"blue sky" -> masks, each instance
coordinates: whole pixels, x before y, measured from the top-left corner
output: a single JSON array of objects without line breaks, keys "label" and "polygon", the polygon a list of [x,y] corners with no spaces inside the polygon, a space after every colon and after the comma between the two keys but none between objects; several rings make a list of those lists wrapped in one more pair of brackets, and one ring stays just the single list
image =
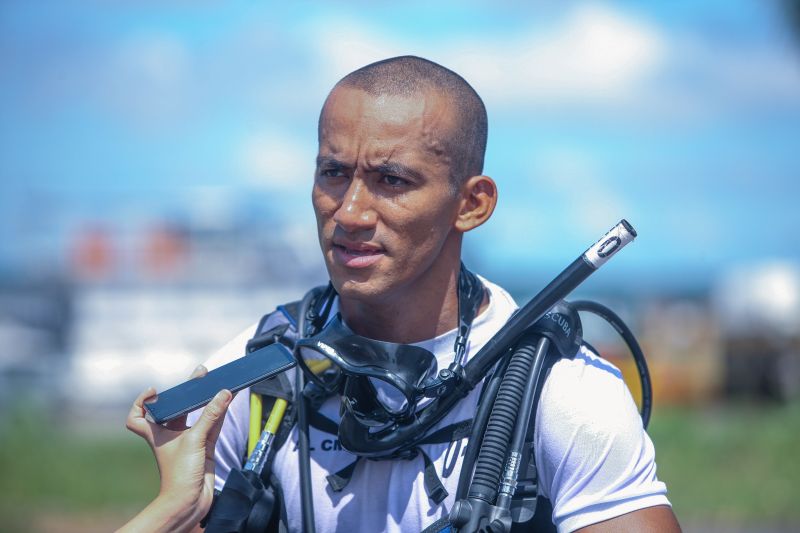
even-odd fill
[{"label": "blue sky", "polygon": [[641,235],[609,276],[635,277],[669,285],[705,283],[734,263],[773,259],[800,260],[800,184],[800,36],[790,32],[780,3],[739,0],[706,2],[486,2],[328,3],[226,2],[132,3],[2,2],[0,12],[0,270],[20,269],[32,262],[59,258],[75,229],[97,220],[129,232],[153,219],[178,216],[221,223],[243,217],[252,224],[284,222],[299,247],[316,247],[308,195],[314,158],[317,111],[332,83],[348,72],[376,59],[410,53],[430,58],[463,74],[484,98],[489,112],[490,134],[485,171],[498,181],[502,201],[492,221],[468,238],[468,255],[484,271],[500,277],[522,277],[531,272],[556,272],[620,218],[629,218]]}]

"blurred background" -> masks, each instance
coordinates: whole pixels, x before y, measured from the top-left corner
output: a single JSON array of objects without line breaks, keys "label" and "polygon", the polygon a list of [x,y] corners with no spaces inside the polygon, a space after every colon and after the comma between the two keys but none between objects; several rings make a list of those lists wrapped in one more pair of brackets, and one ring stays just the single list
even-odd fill
[{"label": "blurred background", "polygon": [[[610,305],[627,320],[646,349],[654,381],[655,409],[650,431],[677,515],[687,531],[793,531],[800,527],[800,508],[795,502],[800,476],[800,236],[800,9],[797,1],[737,0],[700,2],[409,2],[291,3],[265,2],[0,2],[0,472],[0,531],[108,531],[120,525],[155,495],[159,479],[146,445],[122,429],[132,399],[149,384],[161,389],[182,381],[195,365],[278,304],[298,298],[311,286],[325,281],[309,199],[316,149],[316,120],[327,91],[344,74],[378,59],[409,53],[432,59],[462,74],[483,97],[490,116],[486,170],[500,185],[500,204],[491,222],[466,238],[466,263],[524,301],[623,216],[640,232],[636,242],[576,292]],[[586,337],[625,372],[635,397],[639,389],[628,354],[610,329],[586,317]]]}]

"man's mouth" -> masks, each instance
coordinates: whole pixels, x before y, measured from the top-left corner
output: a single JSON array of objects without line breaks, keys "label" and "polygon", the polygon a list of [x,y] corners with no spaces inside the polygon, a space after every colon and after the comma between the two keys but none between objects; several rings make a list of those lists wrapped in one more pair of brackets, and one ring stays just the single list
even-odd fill
[{"label": "man's mouth", "polygon": [[373,265],[385,255],[385,251],[381,248],[373,245],[365,244],[343,244],[333,243],[333,255],[335,261],[349,268],[365,268]]}]

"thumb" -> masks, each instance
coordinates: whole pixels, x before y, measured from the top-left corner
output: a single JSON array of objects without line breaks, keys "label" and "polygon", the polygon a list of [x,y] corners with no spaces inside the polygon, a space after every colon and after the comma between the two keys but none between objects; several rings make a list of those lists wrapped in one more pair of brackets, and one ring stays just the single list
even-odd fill
[{"label": "thumb", "polygon": [[193,431],[198,434],[203,442],[207,441],[209,436],[223,421],[228,407],[231,401],[232,395],[230,391],[224,389],[220,391],[204,409],[199,418],[192,428]]}]

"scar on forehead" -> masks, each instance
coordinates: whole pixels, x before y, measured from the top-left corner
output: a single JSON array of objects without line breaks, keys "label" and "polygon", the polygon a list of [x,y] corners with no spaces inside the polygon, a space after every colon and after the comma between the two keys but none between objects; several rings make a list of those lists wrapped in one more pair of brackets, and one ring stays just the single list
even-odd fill
[{"label": "scar on forehead", "polygon": [[432,127],[427,127],[423,129],[422,143],[426,150],[438,158],[446,162],[450,161],[452,152],[448,137],[449,133],[442,128]]},{"label": "scar on forehead", "polygon": [[449,160],[449,153],[447,143],[442,140],[437,134],[431,133],[425,136],[425,140],[428,150],[435,154],[438,157],[445,157]]},{"label": "scar on forehead", "polygon": [[454,134],[453,128],[455,127],[454,112],[450,103],[442,104],[441,100],[433,103],[426,102],[423,118],[422,132],[423,134],[423,141],[427,149],[438,157],[445,157],[449,162],[451,150],[450,142]]},{"label": "scar on forehead", "polygon": [[394,155],[397,149],[396,147],[393,147],[390,152],[386,155],[382,157],[382,163],[386,163],[390,161]]}]

